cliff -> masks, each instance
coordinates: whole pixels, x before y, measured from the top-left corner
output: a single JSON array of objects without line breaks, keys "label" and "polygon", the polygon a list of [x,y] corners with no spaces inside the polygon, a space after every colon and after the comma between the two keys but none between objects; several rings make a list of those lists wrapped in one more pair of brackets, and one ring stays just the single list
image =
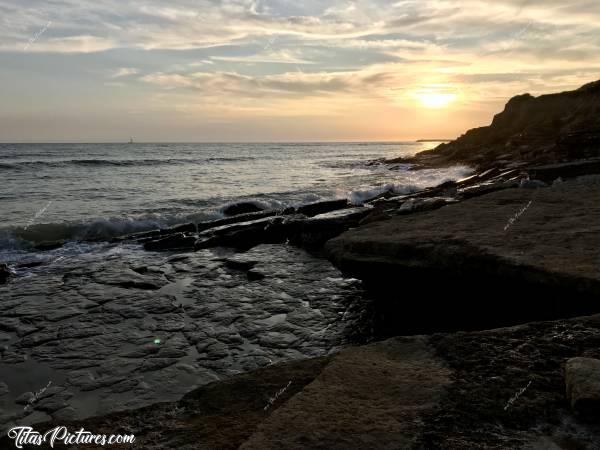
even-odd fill
[{"label": "cliff", "polygon": [[434,149],[420,153],[408,161],[421,166],[440,166],[459,163],[483,170],[495,166],[518,163],[533,164],[547,164],[600,156],[600,80],[585,85],[577,90],[535,97],[528,94],[519,95],[510,100],[503,111],[496,115],[489,126],[472,129],[454,141],[440,145]]}]

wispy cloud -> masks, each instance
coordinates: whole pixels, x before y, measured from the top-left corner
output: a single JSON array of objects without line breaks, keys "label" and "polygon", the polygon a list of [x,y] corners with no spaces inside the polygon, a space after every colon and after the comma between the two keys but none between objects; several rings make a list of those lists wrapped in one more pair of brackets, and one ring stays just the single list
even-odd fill
[{"label": "wispy cloud", "polygon": [[118,78],[127,77],[138,74],[140,70],[133,68],[128,68],[122,67],[124,68],[120,68],[114,72],[111,76],[111,78]]},{"label": "wispy cloud", "polygon": [[[85,74],[78,74],[77,82],[95,92],[94,86],[135,87],[129,95],[140,95],[131,102],[141,107],[194,112],[208,121],[215,113],[239,117],[249,113],[275,117],[279,114],[314,114],[317,98],[325,99],[318,105],[336,124],[351,113],[348,104],[361,105],[355,109],[372,111],[387,108],[398,114],[393,120],[404,126],[421,119],[419,130],[431,127],[432,112],[422,118],[404,117],[403,108],[415,107],[415,93],[442,87],[452,97],[456,132],[462,131],[465,123],[480,124],[511,95],[520,92],[542,93],[572,88],[598,77],[600,70],[600,33],[596,30],[600,17],[600,3],[587,0],[511,0],[309,0],[301,2],[274,0],[148,0],[142,4],[128,0],[64,0],[47,3],[30,0],[4,0],[0,5],[0,63],[6,68],[14,60],[13,73],[25,70],[12,55],[18,52],[42,75],[60,80],[76,75],[62,73],[63,64],[52,63],[54,57],[66,62],[85,58]],[[21,50],[47,23],[52,23],[26,53]],[[118,104],[116,95],[112,102],[89,100],[89,109]],[[15,98],[15,105],[5,106],[7,114],[19,106]],[[71,82],[57,81],[68,92]],[[16,85],[21,76],[5,83]],[[119,100],[125,89],[119,89]]]}]

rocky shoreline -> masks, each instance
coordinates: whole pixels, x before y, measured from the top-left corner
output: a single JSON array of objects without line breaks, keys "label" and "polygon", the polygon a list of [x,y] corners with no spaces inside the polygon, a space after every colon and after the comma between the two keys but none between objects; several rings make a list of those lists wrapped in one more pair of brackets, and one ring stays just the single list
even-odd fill
[{"label": "rocky shoreline", "polygon": [[[114,292],[124,302],[105,306],[100,292],[82,297],[95,303],[76,308],[130,318],[131,310],[124,298],[140,288],[140,300],[154,290],[172,315],[201,291],[210,297],[216,270],[224,291],[211,308],[191,303],[183,325],[157,329],[180,333],[182,341],[155,359],[132,348],[137,364],[159,368],[189,364],[185,350],[190,343],[209,360],[228,358],[240,373],[193,389],[183,398],[85,420],[70,420],[63,404],[41,428],[63,425],[109,433],[123,430],[135,434],[139,448],[291,449],[378,448],[474,448],[591,449],[600,447],[600,429],[595,418],[600,410],[600,373],[592,368],[600,355],[600,246],[600,155],[598,114],[600,83],[593,83],[573,92],[535,98],[527,95],[514,98],[490,126],[474,130],[455,141],[411,158],[385,162],[391,165],[412,164],[415,168],[465,163],[477,170],[473,176],[408,195],[383,194],[358,207],[343,200],[312,204],[283,211],[258,211],[247,205],[236,205],[224,219],[147,232],[115,239],[116,245],[143,245],[148,259],[169,258],[170,270],[157,264],[130,264],[128,274],[103,272],[104,280],[84,271],[61,280],[81,293],[93,287],[81,278],[127,291]],[[2,309],[14,321],[13,334],[47,357],[55,351],[51,328],[21,309],[16,298]],[[303,261],[291,277],[301,278],[283,302],[272,303],[277,281],[296,257]],[[237,308],[254,309],[262,301],[270,303],[244,326],[249,333],[225,333],[237,319],[230,314]],[[219,303],[228,300],[229,316],[221,319],[211,334],[197,325],[200,318],[226,313]],[[280,328],[263,335],[249,323],[281,318]],[[108,386],[132,389],[124,380],[138,370],[107,375]],[[166,284],[180,283],[175,273],[185,273],[193,290],[164,291]],[[279,351],[281,364],[255,363],[257,355],[268,360],[270,349]],[[330,338],[328,355],[314,354],[318,341]],[[291,298],[310,303],[310,313],[294,318],[300,308]],[[2,363],[18,357],[20,352],[3,350]],[[247,283],[263,283],[261,290],[248,295]],[[162,314],[154,303],[148,303],[148,314]],[[231,340],[240,339],[237,353],[232,353]],[[140,342],[157,332],[136,335]],[[237,367],[235,359],[244,357],[247,364]],[[362,280],[360,287],[349,287],[353,279]],[[249,296],[256,300],[245,305],[241,299]],[[258,353],[248,356],[248,344]],[[316,346],[306,345],[313,336]]]},{"label": "rocky shoreline", "polygon": [[[430,449],[507,448],[547,449],[574,448],[592,449],[600,446],[600,428],[597,421],[573,413],[565,393],[565,364],[572,357],[600,358],[600,315],[569,320],[531,323],[514,327],[484,331],[395,338],[360,347],[350,347],[332,356],[277,365],[210,384],[191,392],[178,401],[76,422],[59,422],[71,429],[85,428],[100,433],[134,433],[139,447],[151,449],[176,448],[246,449],[406,448]],[[286,390],[271,404],[274,395],[287,385]],[[48,430],[57,423],[38,425]]]}]

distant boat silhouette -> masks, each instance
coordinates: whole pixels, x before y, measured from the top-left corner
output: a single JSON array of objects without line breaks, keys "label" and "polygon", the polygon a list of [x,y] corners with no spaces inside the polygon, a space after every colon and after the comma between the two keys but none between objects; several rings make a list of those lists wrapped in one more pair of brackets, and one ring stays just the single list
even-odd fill
[{"label": "distant boat silhouette", "polygon": [[129,144],[133,144],[134,142],[132,137],[130,137],[130,139]]}]

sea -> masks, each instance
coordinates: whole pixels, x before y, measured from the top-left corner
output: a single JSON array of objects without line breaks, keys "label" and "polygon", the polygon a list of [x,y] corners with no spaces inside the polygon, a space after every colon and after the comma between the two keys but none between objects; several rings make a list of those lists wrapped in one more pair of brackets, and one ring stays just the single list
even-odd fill
[{"label": "sea", "polygon": [[[329,142],[325,143],[188,143],[0,144],[0,263],[8,263],[11,267],[28,266],[67,257],[73,258],[94,250],[112,237],[182,223],[220,218],[226,205],[240,201],[251,201],[265,208],[284,208],[323,200],[345,198],[355,204],[361,204],[386,191],[404,194],[468,175],[469,169],[461,166],[444,169],[410,170],[408,165],[382,163],[384,159],[408,156],[433,147],[433,143],[413,142]],[[39,243],[65,240],[65,246],[49,251],[38,251]]]}]

